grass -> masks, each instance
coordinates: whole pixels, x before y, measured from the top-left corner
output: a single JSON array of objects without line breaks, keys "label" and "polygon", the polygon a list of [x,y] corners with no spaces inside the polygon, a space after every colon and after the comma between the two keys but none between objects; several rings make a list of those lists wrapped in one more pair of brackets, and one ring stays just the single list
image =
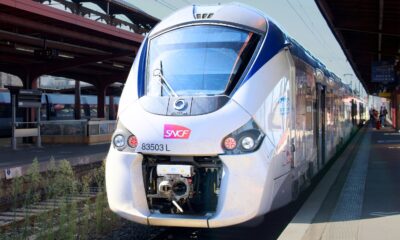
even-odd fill
[{"label": "grass", "polygon": [[[0,240],[31,239],[100,239],[102,235],[122,225],[125,221],[120,218],[110,211],[108,207],[105,188],[104,171],[104,164],[100,167],[92,169],[82,176],[77,177],[74,172],[72,167],[68,161],[64,160],[56,162],[52,159],[46,172],[41,174],[39,162],[35,158],[26,176],[22,177],[14,178],[8,191],[9,191],[12,201],[10,212],[16,209],[25,209],[25,217],[23,222],[18,224],[14,224],[6,230],[0,230]],[[45,201],[50,202],[54,202],[54,211],[46,211],[32,218],[30,215],[29,209]],[[87,196],[93,193],[93,189],[97,189],[97,194],[94,202],[89,196],[86,200],[78,201],[72,200],[79,196]],[[16,219],[15,211],[14,218]]]}]

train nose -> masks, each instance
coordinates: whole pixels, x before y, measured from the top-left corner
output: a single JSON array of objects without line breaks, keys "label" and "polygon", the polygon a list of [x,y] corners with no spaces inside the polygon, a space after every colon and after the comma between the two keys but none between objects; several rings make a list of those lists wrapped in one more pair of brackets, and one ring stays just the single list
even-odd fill
[{"label": "train nose", "polygon": [[[272,179],[269,164],[264,158],[264,150],[242,155],[223,155],[212,157],[193,157],[193,162],[181,162],[185,157],[177,158],[166,156],[143,155],[139,153],[121,152],[112,148],[108,155],[106,163],[106,176],[107,192],[111,209],[125,218],[144,224],[163,226],[168,226],[214,228],[238,224],[265,212],[271,204],[269,196],[274,189],[266,186],[272,186]],[[188,171],[184,169],[192,169],[193,171]]]},{"label": "train nose", "polygon": [[214,156],[225,153],[222,147],[222,142],[224,138],[248,122],[252,118],[243,108],[234,101],[228,101],[223,107],[216,111],[207,114],[192,116],[170,116],[154,114],[143,108],[140,102],[136,102],[120,114],[119,119],[120,124],[136,136],[137,144],[136,152],[144,154],[179,156]]},{"label": "train nose", "polygon": [[[247,220],[255,216],[260,212],[261,204],[257,199],[264,199],[264,186],[267,180],[267,172],[268,168],[265,164],[263,152],[257,150],[263,139],[262,133],[246,110],[234,101],[229,101],[226,105],[217,111],[207,114],[195,116],[168,116],[149,113],[138,103],[120,113],[119,124],[136,137],[137,147],[128,153],[124,150],[112,149],[108,157],[108,194],[112,200],[112,209],[117,212],[126,207],[130,210],[123,210],[130,213],[127,217],[136,221],[152,225],[169,226],[218,227],[236,224]],[[124,179],[133,179],[127,182],[131,185],[122,188],[109,179],[119,177],[118,171],[123,170],[128,176]],[[231,138],[235,140],[235,146],[224,145],[225,140]],[[125,164],[121,168],[115,169],[114,164]],[[130,189],[131,193],[127,194],[125,189]],[[117,192],[114,188],[121,189]],[[255,203],[249,206],[249,202]]]}]

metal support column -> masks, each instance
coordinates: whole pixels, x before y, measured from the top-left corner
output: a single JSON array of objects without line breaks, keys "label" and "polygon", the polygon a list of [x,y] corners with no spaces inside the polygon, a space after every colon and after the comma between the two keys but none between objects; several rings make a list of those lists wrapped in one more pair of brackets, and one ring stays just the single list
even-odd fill
[{"label": "metal support column", "polygon": [[40,107],[38,107],[37,110],[37,132],[38,130],[37,139],[37,147],[42,147],[41,142],[41,120]]},{"label": "metal support column", "polygon": [[12,113],[12,139],[11,141],[12,149],[15,150],[17,149],[16,144],[16,137],[15,133],[16,125],[16,95],[14,94],[11,95]]},{"label": "metal support column", "polygon": [[105,87],[101,85],[99,86],[97,86],[97,118],[105,118],[105,103],[106,87]]},{"label": "metal support column", "polygon": [[109,120],[115,120],[115,109],[114,100],[114,96],[110,95],[109,98]]},{"label": "metal support column", "polygon": [[75,101],[74,110],[75,120],[77,120],[81,119],[81,94],[80,81],[76,80],[75,81]]},{"label": "metal support column", "polygon": [[396,126],[396,130],[400,131],[400,93],[398,90],[396,93],[395,111],[395,116],[396,114],[395,120],[396,120],[395,124]]}]

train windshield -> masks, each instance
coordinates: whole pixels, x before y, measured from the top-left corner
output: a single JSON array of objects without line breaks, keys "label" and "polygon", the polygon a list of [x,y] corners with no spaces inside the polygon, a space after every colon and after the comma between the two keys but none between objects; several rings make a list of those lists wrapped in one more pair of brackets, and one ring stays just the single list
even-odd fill
[{"label": "train windshield", "polygon": [[250,32],[229,27],[221,26],[202,25],[182,28],[165,33],[154,38],[150,41],[149,56],[147,68],[146,95],[155,96],[186,96],[209,95],[217,95],[228,94],[234,87],[241,75],[244,71],[254,52],[258,42],[259,36]]}]

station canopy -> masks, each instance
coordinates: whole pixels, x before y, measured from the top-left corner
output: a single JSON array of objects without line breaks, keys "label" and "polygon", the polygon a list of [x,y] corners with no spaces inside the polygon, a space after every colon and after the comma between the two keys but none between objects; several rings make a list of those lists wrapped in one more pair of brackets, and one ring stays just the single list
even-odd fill
[{"label": "station canopy", "polygon": [[337,0],[333,1],[327,0],[315,0],[316,3],[338,41],[358,77],[362,82],[367,91],[371,94],[385,91],[389,92],[393,91],[398,84],[400,77],[400,66],[399,62],[400,56],[400,0]]},{"label": "station canopy", "polygon": [[[46,75],[69,78],[89,83],[98,86],[106,86],[115,82],[125,82],[134,58],[145,35],[159,20],[122,1],[111,0],[103,1],[92,1],[99,2],[100,7],[105,8],[109,15],[97,13],[101,17],[109,21],[101,22],[83,17],[84,12],[86,16],[94,10],[81,6],[78,0],[74,1],[52,0],[58,4],[62,3],[66,9],[70,7],[70,12],[55,8],[40,2],[48,2],[41,0],[31,1],[11,0],[0,0],[0,71],[20,77],[26,88],[32,88],[36,78]],[[122,21],[113,18],[113,14],[125,14],[130,20],[131,31],[117,27],[116,24]]]}]

